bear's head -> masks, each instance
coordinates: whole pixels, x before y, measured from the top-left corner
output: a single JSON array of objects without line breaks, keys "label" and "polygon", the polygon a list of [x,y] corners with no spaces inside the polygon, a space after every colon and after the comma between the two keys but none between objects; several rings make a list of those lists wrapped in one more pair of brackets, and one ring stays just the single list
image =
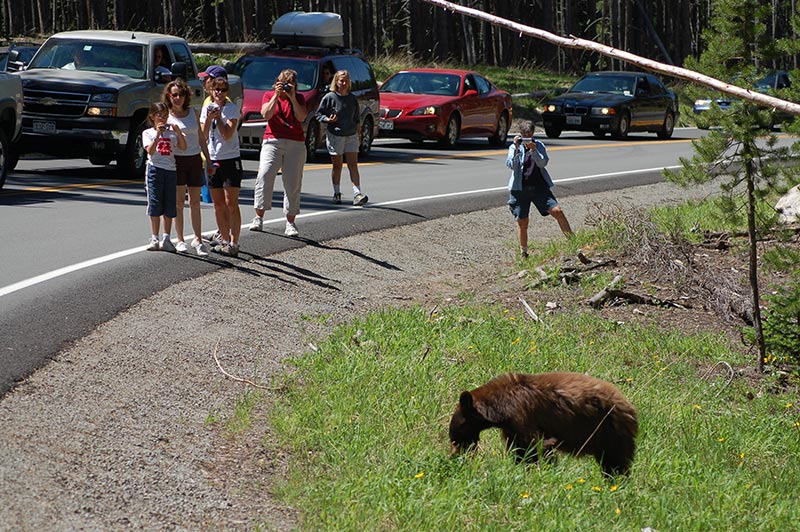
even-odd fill
[{"label": "bear's head", "polygon": [[458,405],[451,419],[449,430],[449,434],[451,445],[451,456],[458,455],[475,448],[479,440],[479,435],[481,431],[493,425],[478,410],[474,402],[472,394],[468,391],[464,391],[460,396]]}]

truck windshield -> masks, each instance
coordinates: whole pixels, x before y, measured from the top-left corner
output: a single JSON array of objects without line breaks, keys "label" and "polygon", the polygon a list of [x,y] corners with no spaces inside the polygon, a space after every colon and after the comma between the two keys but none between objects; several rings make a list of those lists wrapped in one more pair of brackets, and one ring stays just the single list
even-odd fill
[{"label": "truck windshield", "polygon": [[109,41],[78,41],[70,39],[49,39],[42,47],[29,65],[27,69],[43,68],[93,71],[127,75],[132,78],[143,79],[147,76],[145,67],[147,54],[147,49],[144,45],[128,43],[117,43]]}]

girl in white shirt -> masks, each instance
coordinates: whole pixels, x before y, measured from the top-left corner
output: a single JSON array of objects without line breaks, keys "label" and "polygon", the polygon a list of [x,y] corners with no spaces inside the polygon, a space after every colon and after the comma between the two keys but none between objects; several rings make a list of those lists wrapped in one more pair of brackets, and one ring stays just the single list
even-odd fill
[{"label": "girl in white shirt", "polygon": [[[145,181],[148,201],[147,213],[150,218],[152,235],[147,250],[161,250],[174,252],[175,248],[170,239],[172,221],[176,216],[176,170],[174,152],[175,148],[186,149],[186,139],[178,126],[167,124],[169,113],[167,106],[162,102],[151,104],[148,115],[148,121],[153,126],[142,133],[142,142],[147,154],[146,177]],[[160,243],[158,236],[162,217],[164,230]]]},{"label": "girl in white shirt", "polygon": [[[208,254],[207,245],[202,241],[201,210],[201,188],[204,183],[204,164],[210,165],[206,141],[202,133],[198,111],[191,107],[191,90],[184,80],[178,79],[167,84],[162,95],[162,102],[168,106],[170,112],[168,123],[177,125],[186,137],[186,150],[176,149],[175,154],[177,177],[177,197],[175,226],[178,240],[176,246],[177,252],[185,252],[189,249],[184,240],[184,207],[186,194],[188,188],[191,223],[194,235],[191,245],[201,257]],[[205,164],[201,152],[205,155]]]},{"label": "girl in white shirt", "polygon": [[207,146],[211,162],[215,169],[214,173],[210,180],[210,190],[221,241],[211,249],[222,254],[234,257],[238,255],[241,224],[241,213],[239,207],[239,196],[242,178],[242,167],[237,129],[240,118],[240,110],[236,104],[226,99],[229,86],[227,78],[217,77],[210,82],[212,102],[202,109],[200,118],[203,133],[207,139]]}]

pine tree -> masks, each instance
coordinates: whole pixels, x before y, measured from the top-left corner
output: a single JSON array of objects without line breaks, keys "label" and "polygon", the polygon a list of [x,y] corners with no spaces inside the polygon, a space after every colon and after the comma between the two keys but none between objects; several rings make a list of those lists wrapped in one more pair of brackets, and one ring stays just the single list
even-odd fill
[{"label": "pine tree", "polygon": [[[797,170],[788,162],[793,149],[778,146],[773,129],[774,112],[739,100],[724,112],[714,105],[710,111],[698,117],[698,125],[717,125],[707,136],[694,141],[695,155],[690,159],[681,158],[682,168],[676,172],[665,171],[668,178],[684,186],[703,183],[719,177],[723,178],[720,206],[723,214],[731,223],[746,218],[749,249],[748,281],[751,289],[753,338],[758,352],[757,370],[763,372],[766,350],[760,306],[760,292],[758,278],[758,236],[775,218],[763,219],[757,218],[757,206],[772,194],[779,193],[798,180]],[[774,44],[770,42],[763,21],[768,20],[769,8],[756,0],[717,0],[714,4],[709,28],[702,33],[706,46],[698,61],[687,58],[686,67],[722,79],[731,79],[739,86],[751,88],[764,73],[763,64],[768,64],[771,54],[778,52]],[[795,86],[800,86],[800,80],[795,80]]]}]

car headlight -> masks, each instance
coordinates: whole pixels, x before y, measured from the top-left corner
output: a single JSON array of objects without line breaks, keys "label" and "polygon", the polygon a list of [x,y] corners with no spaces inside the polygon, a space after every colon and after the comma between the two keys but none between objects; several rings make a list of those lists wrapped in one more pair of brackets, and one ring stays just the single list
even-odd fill
[{"label": "car headlight", "polygon": [[[88,116],[116,116],[116,108],[112,105],[101,105],[104,104],[114,104],[116,100],[116,93],[99,93],[93,95],[90,99],[90,105],[87,109],[86,114]],[[101,104],[96,106],[91,104]]]},{"label": "car headlight", "polygon": [[547,104],[543,107],[544,112],[550,112],[550,113],[559,111],[559,106],[555,104]]},{"label": "car headlight", "polygon": [[617,110],[612,107],[596,107],[591,109],[591,114],[596,115],[600,115],[604,116],[611,115],[615,115]]},{"label": "car headlight", "polygon": [[432,105],[431,106],[427,106],[416,109],[408,114],[417,116],[420,115],[438,115],[442,112],[440,106]]}]

